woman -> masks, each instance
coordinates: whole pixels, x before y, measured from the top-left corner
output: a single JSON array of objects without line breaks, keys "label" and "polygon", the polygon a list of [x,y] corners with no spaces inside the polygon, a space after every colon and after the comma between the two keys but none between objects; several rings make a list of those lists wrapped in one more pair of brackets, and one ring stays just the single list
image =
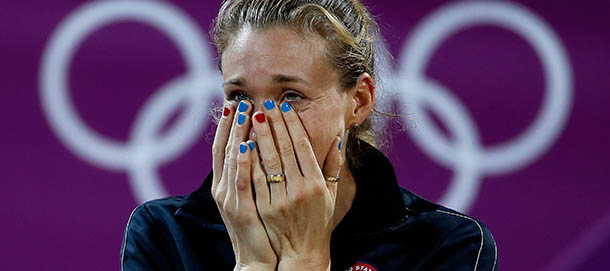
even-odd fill
[{"label": "woman", "polygon": [[217,129],[213,146],[213,171],[199,189],[190,195],[151,201],[136,208],[129,220],[122,248],[121,266],[125,270],[434,270],[440,269],[494,270],[496,265],[496,248],[492,236],[482,224],[471,218],[429,202],[398,186],[391,163],[376,148],[370,119],[375,102],[375,45],[377,26],[366,8],[356,0],[227,0],[222,4],[213,33],[220,57],[219,64],[224,80],[223,85],[227,100]]}]

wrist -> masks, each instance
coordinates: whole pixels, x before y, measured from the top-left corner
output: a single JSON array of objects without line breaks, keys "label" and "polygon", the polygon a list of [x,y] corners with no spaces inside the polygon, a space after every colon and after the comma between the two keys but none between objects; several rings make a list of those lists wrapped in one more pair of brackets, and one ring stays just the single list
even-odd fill
[{"label": "wrist", "polygon": [[308,257],[302,256],[293,258],[289,258],[281,259],[278,265],[278,271],[299,270],[316,270],[325,271],[330,270],[330,259],[329,254],[325,256],[312,256]]},{"label": "wrist", "polygon": [[271,271],[275,271],[276,269],[277,264],[259,263],[246,264],[242,263],[237,263],[234,268],[234,271],[267,271],[267,270]]}]

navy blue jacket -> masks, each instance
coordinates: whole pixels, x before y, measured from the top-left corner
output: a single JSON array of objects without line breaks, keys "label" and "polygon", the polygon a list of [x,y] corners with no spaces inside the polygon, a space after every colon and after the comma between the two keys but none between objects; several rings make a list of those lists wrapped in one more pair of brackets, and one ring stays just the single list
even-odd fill
[{"label": "navy blue jacket", "polygon": [[[356,194],[352,207],[331,235],[331,269],[341,271],[350,270],[497,270],[497,248],[492,235],[484,225],[475,219],[450,209],[432,203],[399,186],[391,164],[383,154],[369,146],[362,154],[363,167],[352,172],[356,182]],[[187,196],[177,196],[151,201],[138,206],[131,214],[125,231],[121,252],[121,270],[232,270],[235,262],[230,240],[210,191],[212,182],[210,173],[199,189]]]}]

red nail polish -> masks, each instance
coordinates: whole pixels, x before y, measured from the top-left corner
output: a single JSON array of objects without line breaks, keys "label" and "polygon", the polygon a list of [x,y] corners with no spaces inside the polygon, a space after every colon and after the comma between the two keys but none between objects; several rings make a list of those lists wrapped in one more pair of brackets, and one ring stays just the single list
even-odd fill
[{"label": "red nail polish", "polygon": [[265,122],[266,118],[264,113],[263,112],[259,112],[254,115],[254,116],[256,120],[260,123],[261,123]]},{"label": "red nail polish", "polygon": [[223,116],[225,116],[225,117],[229,115],[230,113],[230,109],[228,107],[224,107]]}]

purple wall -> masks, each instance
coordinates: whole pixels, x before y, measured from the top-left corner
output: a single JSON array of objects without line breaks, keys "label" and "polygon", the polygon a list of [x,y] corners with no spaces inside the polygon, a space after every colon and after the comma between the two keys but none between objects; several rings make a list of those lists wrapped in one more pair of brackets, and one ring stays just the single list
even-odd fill
[{"label": "purple wall", "polygon": [[[610,265],[610,201],[607,194],[609,188],[610,118],[610,75],[609,3],[602,1],[453,2],[429,1],[397,5],[397,1],[374,1],[372,12],[378,16],[389,48],[398,63],[389,76],[389,90],[396,105],[410,115],[415,126],[405,133],[397,133],[391,155],[402,185],[428,198],[455,207],[483,221],[492,231],[498,244],[500,267],[504,270],[598,270]],[[84,270],[111,270],[119,268],[119,250],[126,221],[132,209],[143,200],[166,195],[186,194],[198,187],[210,168],[211,126],[206,115],[211,99],[221,93],[212,57],[216,54],[206,35],[220,1],[183,1],[164,2],[144,1],[104,1],[85,4],[75,1],[8,1],[0,9],[0,73],[2,138],[0,159],[3,187],[0,191],[3,235],[0,250],[4,270]],[[434,41],[435,36],[461,23],[463,27]],[[103,22],[95,19],[113,19],[87,32],[88,23]],[[418,50],[433,49],[428,56]]]}]

